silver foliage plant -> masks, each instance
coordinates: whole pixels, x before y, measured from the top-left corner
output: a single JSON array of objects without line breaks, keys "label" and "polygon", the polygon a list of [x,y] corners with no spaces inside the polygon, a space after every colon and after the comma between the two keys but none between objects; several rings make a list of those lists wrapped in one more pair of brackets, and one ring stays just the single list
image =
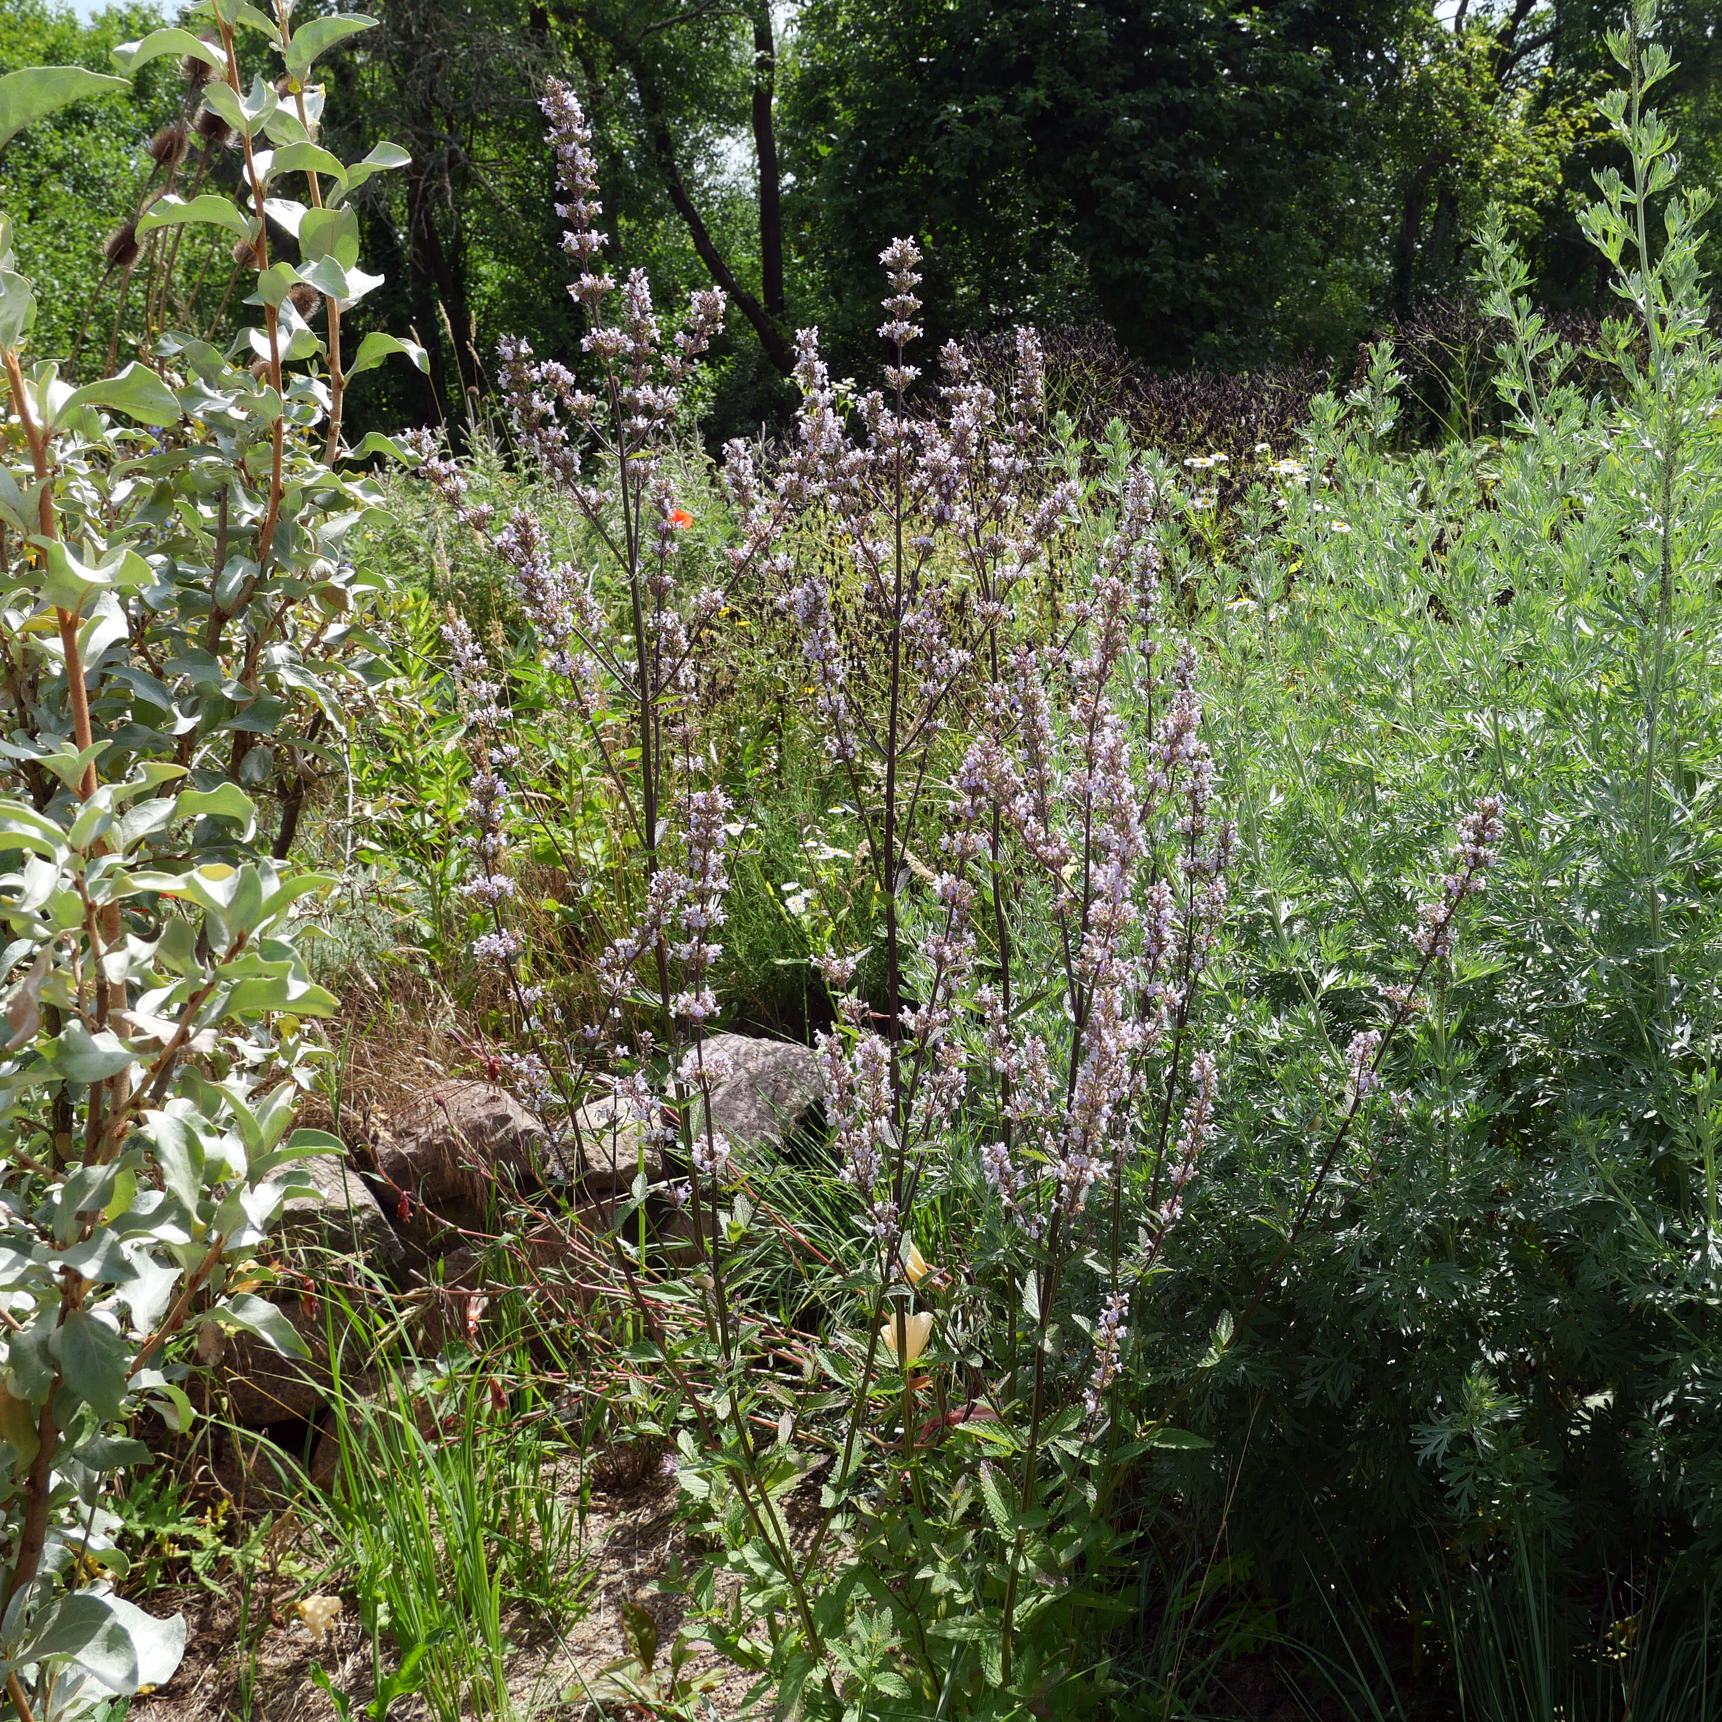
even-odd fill
[{"label": "silver foliage plant", "polygon": [[[632,845],[631,923],[603,952],[598,1020],[568,1020],[516,914],[511,833],[529,830],[535,762],[514,738],[509,671],[459,618],[448,625],[452,668],[475,733],[468,893],[487,919],[473,952],[500,969],[516,1018],[515,1071],[580,1148],[581,1104],[595,1082],[681,1161],[700,1254],[694,1323],[649,1288],[657,1260],[624,1206],[610,1260],[692,1424],[680,1437],[683,1486],[731,1510],[742,1603],[703,1590],[713,1642],[770,1677],[786,1713],[802,1701],[836,1715],[860,1691],[935,1698],[942,1688],[1043,1690],[1069,1649],[1077,1595],[1044,1577],[1105,1563],[1114,1483],[1131,1458],[1176,1436],[1129,1381],[1132,1327],[1222,1119],[1222,1042],[1202,986],[1221,939],[1234,844],[1203,733],[1200,667],[1161,575],[1162,478],[1116,443],[1096,476],[1047,423],[1039,341],[1019,329],[1011,381],[995,389],[950,345],[929,402],[917,390],[919,248],[903,238],[884,249],[884,386],[858,395],[830,380],[814,330],[798,336],[796,434],[771,457],[734,442],[720,470],[733,521],[715,581],[687,580],[676,479],[682,384],[721,326],[722,297],[696,293],[679,328],[660,319],[643,273],[609,274],[587,121],[572,89],[553,83],[545,99],[586,331],[580,372],[506,342],[501,374],[520,449],[571,499],[584,528],[566,553],[529,511],[499,519],[427,438],[423,470],[509,571],[538,656],[563,678],[569,720],[607,769]],[[818,954],[836,1022],[818,1043],[833,1154],[867,1272],[830,1295],[857,1320],[806,1353],[810,1385],[801,1410],[773,1375],[784,1343],[728,1264],[749,1229],[770,1224],[710,1117],[718,1061],[707,1045],[726,908],[725,738],[701,722],[729,602],[746,588],[773,594],[802,661],[783,668],[807,701],[857,835],[845,895],[873,905],[874,945]],[[1450,874],[1410,935],[1409,973],[1333,1074],[1338,1123],[1287,1250],[1371,1097],[1502,836],[1500,803],[1487,797],[1466,817]],[[965,1258],[930,1266],[918,1246],[953,1211],[974,1218]],[[792,1482],[819,1476],[822,1502],[812,1530],[793,1538],[779,1502]],[[943,1555],[911,1527],[938,1520]]]},{"label": "silver foliage plant", "polygon": [[[274,1302],[260,1258],[299,1161],[339,1145],[293,1122],[315,1055],[302,1024],[334,1008],[294,950],[294,916],[329,881],[286,864],[307,766],[377,664],[357,615],[368,588],[347,557],[353,531],[376,505],[371,485],[343,466],[342,401],[350,379],[411,344],[376,335],[343,344],[342,315],[378,283],[359,268],[355,187],[407,158],[387,144],[348,166],[318,142],[317,56],[370,19],[319,17],[294,30],[288,3],[271,16],[235,0],[204,0],[183,21],[117,51],[124,72],[168,54],[187,64],[185,133],[238,158],[240,191],[182,198],[159,185],[123,238],[128,249],[166,246],[189,224],[230,232],[247,325],[227,344],[164,331],[124,370],[74,386],[30,346],[35,297],[14,268],[0,216],[0,348],[6,416],[0,465],[0,1481],[0,1665],[11,1710],[23,1717],[71,1717],[170,1676],[183,1651],[184,1622],[156,1620],[114,1593],[126,1570],[107,1500],[115,1479],[151,1456],[130,1431],[140,1415],[178,1432],[192,1421],[184,1336],[208,1356],[225,1332],[248,1332],[289,1353],[304,1347]],[[70,68],[39,68],[0,78],[0,142],[23,123],[124,80]],[[245,69],[254,52],[278,62],[268,77]]]}]

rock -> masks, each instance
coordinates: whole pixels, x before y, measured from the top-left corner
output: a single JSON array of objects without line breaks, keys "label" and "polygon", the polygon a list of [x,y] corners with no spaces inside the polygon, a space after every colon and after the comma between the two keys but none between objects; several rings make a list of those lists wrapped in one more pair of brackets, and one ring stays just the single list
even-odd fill
[{"label": "rock", "polygon": [[329,1254],[355,1258],[375,1277],[394,1278],[402,1265],[403,1253],[399,1239],[372,1193],[346,1158],[328,1155],[297,1163],[315,1187],[315,1193],[290,1197],[284,1205],[275,1233],[282,1250],[307,1258]]},{"label": "rock", "polygon": [[721,1033],[707,1042],[707,1056],[719,1055],[730,1063],[730,1074],[712,1091],[713,1122],[735,1148],[760,1147],[781,1151],[796,1134],[813,1124],[824,1095],[816,1054],[799,1043]]},{"label": "rock", "polygon": [[[605,1201],[628,1195],[641,1168],[641,1148],[644,1135],[638,1115],[616,1096],[605,1096],[582,1107],[576,1116],[575,1140],[579,1157],[581,1189],[589,1198]],[[651,1142],[645,1148],[644,1169],[648,1183],[659,1183],[670,1174],[669,1158],[660,1142]]]},{"label": "rock", "polygon": [[277,1297],[273,1299],[311,1351],[310,1359],[287,1358],[248,1334],[224,1334],[208,1323],[199,1330],[198,1357],[217,1377],[216,1401],[225,1416],[240,1427],[257,1428],[294,1419],[309,1420],[322,1405],[330,1385],[329,1355],[321,1302],[313,1297]]},{"label": "rock", "polygon": [[200,1358],[215,1367],[233,1421],[252,1427],[315,1414],[329,1387],[327,1288],[337,1284],[346,1299],[357,1302],[379,1281],[395,1277],[405,1256],[398,1238],[370,1192],[344,1157],[322,1156],[298,1163],[316,1191],[288,1198],[276,1227],[273,1252],[291,1289],[278,1290],[272,1299],[308,1346],[310,1359],[286,1358],[249,1334],[223,1335],[210,1325],[199,1330]]},{"label": "rock", "polygon": [[432,1087],[418,1103],[377,1133],[373,1148],[377,1170],[384,1184],[439,1212],[452,1208],[480,1212],[499,1180],[518,1189],[566,1183],[571,1172],[540,1121],[504,1090],[486,1081],[450,1081]]},{"label": "rock", "polygon": [[[815,1054],[797,1043],[721,1033],[707,1040],[705,1057],[728,1069],[711,1090],[713,1124],[737,1153],[761,1149],[776,1152],[815,1118],[823,1093]],[[657,1186],[688,1172],[679,1143],[647,1143],[642,1166],[642,1130],[636,1113],[614,1096],[605,1096],[581,1108],[576,1118],[581,1188],[588,1197],[608,1201],[628,1194],[642,1169],[649,1185]],[[702,1127],[703,1109],[696,1108],[696,1128]]]}]

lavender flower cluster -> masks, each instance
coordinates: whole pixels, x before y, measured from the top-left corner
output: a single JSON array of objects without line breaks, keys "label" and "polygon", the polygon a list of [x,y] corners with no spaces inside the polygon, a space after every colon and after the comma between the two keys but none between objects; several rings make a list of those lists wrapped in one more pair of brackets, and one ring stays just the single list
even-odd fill
[{"label": "lavender flower cluster", "polygon": [[1443,876],[1440,900],[1420,906],[1411,943],[1426,962],[1448,958],[1454,949],[1456,912],[1467,898],[1481,893],[1505,829],[1500,798],[1485,795],[1460,822],[1457,844],[1452,853],[1450,871]]},{"label": "lavender flower cluster", "polygon": [[[844,552],[835,565],[806,572],[783,606],[798,633],[831,756],[850,777],[866,857],[885,905],[889,1003],[881,1015],[852,992],[853,953],[829,952],[821,964],[838,997],[839,1026],[820,1040],[820,1061],[843,1179],[856,1189],[887,1275],[923,1178],[942,1176],[959,1129],[981,1122],[980,1169],[1005,1224],[1042,1262],[1068,1256],[1091,1231],[1094,1191],[1109,1188],[1114,1258],[1124,1247],[1126,1191],[1154,1253],[1177,1218],[1217,1125],[1218,1061],[1193,1043],[1200,987],[1225,913],[1234,828],[1213,814],[1217,772],[1202,736],[1197,659],[1186,646],[1162,668],[1157,496],[1145,471],[1125,475],[1097,543],[1071,554],[1071,542],[1093,532],[1095,512],[1077,481],[1048,471],[1041,423],[1046,388],[1038,340],[1019,330],[1009,388],[979,382],[961,350],[946,348],[936,410],[911,412],[920,252],[902,239],[885,248],[884,383],[844,418],[811,330],[798,340],[802,411],[788,468]],[[1068,557],[1077,575],[1056,648],[1046,644],[1044,614],[1023,614],[1022,599]],[[1129,1294],[1115,1282],[1097,1334],[1094,1403],[1117,1370]],[[931,820],[923,796],[957,716],[969,732]],[[937,872],[912,850],[930,823],[941,828]]]},{"label": "lavender flower cluster", "polygon": [[1127,1320],[1131,1301],[1127,1292],[1115,1291],[1109,1294],[1094,1327],[1094,1364],[1084,1395],[1085,1410],[1090,1420],[1098,1418],[1102,1410],[1106,1394],[1116,1378],[1123,1346],[1128,1334]]}]

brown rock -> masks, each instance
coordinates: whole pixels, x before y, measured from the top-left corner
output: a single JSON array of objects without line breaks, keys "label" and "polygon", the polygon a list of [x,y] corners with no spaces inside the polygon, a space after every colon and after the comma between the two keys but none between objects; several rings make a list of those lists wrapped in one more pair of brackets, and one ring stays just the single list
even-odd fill
[{"label": "brown rock", "polygon": [[432,1087],[420,1101],[377,1133],[374,1150],[377,1169],[385,1184],[436,1210],[480,1209],[499,1185],[523,1188],[567,1182],[568,1170],[540,1121],[504,1090],[486,1081],[450,1081]]},{"label": "brown rock", "polygon": [[[338,1330],[344,1322],[339,1304],[329,1305],[334,1289],[351,1304],[363,1300],[379,1281],[395,1278],[404,1260],[401,1245],[373,1196],[344,1157],[322,1156],[299,1163],[316,1190],[287,1199],[277,1226],[273,1256],[282,1270],[283,1286],[272,1298],[309,1348],[310,1359],[286,1358],[249,1334],[222,1335],[210,1325],[200,1329],[200,1357],[215,1370],[228,1415],[239,1424],[251,1427],[314,1414],[327,1392],[330,1380],[329,1317]],[[363,1360],[343,1358],[343,1370],[359,1366]]]}]

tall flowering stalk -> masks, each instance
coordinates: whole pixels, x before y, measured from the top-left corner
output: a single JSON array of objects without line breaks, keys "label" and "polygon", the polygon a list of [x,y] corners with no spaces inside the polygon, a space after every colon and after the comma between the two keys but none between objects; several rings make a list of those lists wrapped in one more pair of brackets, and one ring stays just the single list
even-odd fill
[{"label": "tall flowering stalk", "polygon": [[[911,410],[918,251],[901,241],[886,250],[885,386],[844,419],[810,333],[800,339],[803,408],[794,452],[799,501],[844,548],[836,568],[806,574],[792,593],[815,709],[835,765],[848,779],[881,909],[884,983],[868,996],[856,988],[856,952],[829,952],[822,965],[837,997],[838,1025],[820,1044],[838,1173],[853,1189],[879,1274],[827,1519],[811,1547],[816,1558],[845,1499],[864,1486],[856,1462],[872,1440],[875,1371],[893,1361],[904,1377],[901,1450],[919,1501],[908,1344],[926,1369],[942,1322],[952,1348],[1000,1345],[910,1266],[928,1227],[916,1204],[929,1179],[948,1187],[953,1158],[972,1151],[1004,1239],[1002,1295],[1030,1312],[1026,1331],[1012,1319],[995,1372],[970,1377],[971,1409],[1019,1429],[999,1613],[1000,1675],[1011,1679],[1021,1585],[1032,1563],[1027,1528],[1045,1510],[1050,1435],[1077,1415],[1097,1440],[1102,1517],[1112,1501],[1113,1392],[1127,1370],[1130,1329],[1221,1124],[1221,1064],[1202,1027],[1203,989],[1226,913],[1236,831],[1216,808],[1217,767],[1204,741],[1199,661],[1163,621],[1157,541],[1160,496],[1145,469],[1088,484],[1053,480],[1039,414],[1038,346],[1019,337],[1019,382],[1004,403],[949,352],[933,410]],[[1421,913],[1413,944],[1423,961],[1408,987],[1388,990],[1389,1023],[1354,1040],[1345,1064],[1344,1121],[1294,1234],[1371,1094],[1431,964],[1451,953],[1458,907],[1478,890],[1499,833],[1499,805],[1486,801],[1467,819],[1439,900]],[[1057,621],[1020,615],[1022,598],[1057,563],[1061,603]],[[1090,1297],[1092,1353],[1075,1369],[1057,1335]],[[907,1316],[915,1300],[945,1307]]]},{"label": "tall flowering stalk", "polygon": [[[502,342],[498,375],[519,451],[570,499],[585,529],[583,541],[564,553],[535,513],[521,508],[502,519],[472,498],[460,467],[428,447],[423,472],[505,568],[541,661],[560,685],[562,713],[585,736],[609,777],[635,866],[623,922],[597,962],[601,1010],[596,1021],[567,1022],[555,1000],[520,974],[521,944],[501,913],[514,894],[505,866],[507,774],[519,756],[503,734],[506,694],[459,623],[450,625],[451,660],[478,735],[471,801],[475,871],[465,890],[493,919],[473,950],[506,969],[522,1027],[537,1043],[555,1035],[564,1050],[553,1058],[578,1151],[580,1086],[567,1074],[589,1063],[608,1063],[613,1097],[638,1128],[642,1166],[653,1148],[680,1149],[696,1237],[708,1259],[706,1326],[720,1383],[714,1394],[698,1386],[665,1347],[665,1361],[714,1446],[728,1441],[742,1457],[737,1483],[762,1545],[771,1551],[808,1631],[812,1615],[772,1498],[753,1486],[753,1438],[747,1422],[746,1356],[729,1304],[718,1205],[735,1174],[711,1099],[727,1072],[707,1040],[718,1008],[712,972],[721,957],[731,813],[724,791],[703,781],[702,677],[712,627],[740,583],[784,575],[778,540],[804,486],[792,468],[765,482],[744,445],[730,448],[724,483],[737,531],[713,582],[690,583],[684,544],[693,517],[678,496],[668,455],[681,428],[682,389],[724,324],[724,294],[697,290],[673,333],[656,311],[646,274],[634,269],[620,282],[608,271],[590,129],[575,91],[552,80],[542,101],[555,158],[564,249],[577,273],[569,291],[586,316],[579,368],[539,357],[521,339]],[[638,1279],[647,1241],[643,1208],[637,1236],[613,1252],[650,1336],[661,1324]]]},{"label": "tall flowering stalk", "polygon": [[[1020,599],[1051,566],[1077,497],[1075,484],[1049,481],[1042,452],[1044,397],[1038,341],[1019,331],[1017,372],[1007,398],[973,379],[959,350],[947,347],[934,411],[913,402],[921,253],[912,240],[897,239],[880,254],[888,285],[879,333],[889,349],[880,388],[861,397],[851,421],[842,413],[812,329],[799,334],[797,378],[803,395],[795,443],[785,462],[798,518],[815,523],[838,550],[834,565],[804,571],[784,603],[800,634],[815,709],[831,758],[847,780],[862,839],[860,853],[883,923],[882,986],[869,999],[852,989],[857,953],[831,952],[823,965],[838,997],[839,1028],[821,1039],[820,1053],[842,1175],[858,1191],[880,1273],[869,1334],[877,1336],[884,1299],[902,1293],[904,1229],[927,1165],[944,1153],[967,1098],[970,1072],[960,1030],[978,953],[976,865],[1003,842],[1003,812],[990,798],[989,755],[967,758],[955,782],[941,781],[961,735],[990,695],[1011,650]],[[880,1351],[874,1337],[860,1372],[838,1470],[849,1476]],[[1007,1014],[1011,992],[1009,907],[994,896],[990,920]]]},{"label": "tall flowering stalk", "polygon": [[[1012,1286],[1026,1274],[1033,1331],[1013,1339],[1002,1377],[976,1384],[991,1413],[1025,1423],[1017,1510],[1032,1515],[1041,1486],[1044,1432],[1061,1390],[1051,1342],[1062,1290],[1077,1257],[1099,1249],[1109,1268],[1085,1399],[1096,1422],[1119,1370],[1132,1282],[1157,1256],[1215,1126],[1219,1070],[1211,1054],[1190,1049],[1200,985],[1224,910],[1233,830],[1213,816],[1214,766],[1201,740],[1195,657],[1184,650],[1162,669],[1155,488],[1143,471],[1125,474],[1105,515],[1075,479],[1054,477],[1045,435],[1039,342],[1019,332],[1016,379],[1003,400],[950,348],[932,410],[911,408],[919,250],[902,240],[885,249],[885,388],[863,397],[847,424],[809,331],[800,338],[803,403],[792,464],[808,506],[844,550],[836,568],[808,573],[792,592],[817,718],[851,791],[881,912],[884,980],[875,997],[854,990],[854,953],[829,954],[840,1024],[820,1045],[840,1176],[855,1189],[879,1266],[878,1290],[836,1476],[848,1487],[870,1414],[883,1302],[916,1296],[904,1249],[926,1179],[948,1180],[956,1143],[978,1132],[980,1171],[1015,1242]],[[1074,585],[1051,637],[1024,605],[1052,572]],[[1023,1550],[1016,1537],[1001,1606],[1006,1672]]]},{"label": "tall flowering stalk", "polygon": [[[1001,839],[987,856],[993,900],[1020,900],[1048,930],[1039,956],[1061,976],[1053,1008],[1029,1015],[1008,1009],[998,984],[981,994],[997,1136],[981,1159],[1035,1290],[1026,1389],[1012,1357],[1011,1396],[1026,1398],[1027,1435],[1018,1482],[1022,1514],[1032,1513],[1040,1497],[1043,1436],[1054,1393],[1051,1335],[1074,1260],[1098,1240],[1108,1272],[1084,1407],[1097,1423],[1121,1364],[1130,1281],[1156,1260],[1214,1126],[1218,1068],[1210,1053],[1185,1056],[1199,989],[1223,912],[1233,829],[1211,816],[1215,769],[1201,737],[1195,658],[1183,650],[1162,683],[1153,488],[1141,472],[1124,479],[1111,525],[1092,554],[1090,582],[1072,601],[1073,630],[1056,665],[1036,648],[1020,647],[985,702],[996,723],[968,760],[1001,812]],[[1011,1548],[1002,1619],[1004,1669],[1009,1672],[1023,1559],[1020,1531]]]}]

